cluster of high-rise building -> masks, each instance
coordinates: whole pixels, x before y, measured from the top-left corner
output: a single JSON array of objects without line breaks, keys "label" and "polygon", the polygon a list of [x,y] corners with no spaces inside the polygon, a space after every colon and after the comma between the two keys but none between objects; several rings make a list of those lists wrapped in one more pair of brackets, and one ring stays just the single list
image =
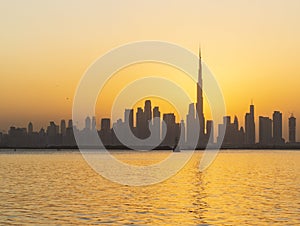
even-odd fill
[{"label": "cluster of high-rise building", "polygon": [[[102,118],[99,131],[97,128],[96,117],[87,117],[85,120],[85,128],[79,131],[70,119],[67,125],[65,120],[61,120],[60,125],[56,125],[55,122],[51,122],[45,131],[42,127],[39,132],[33,130],[33,126],[31,122],[28,124],[28,128],[21,128],[11,127],[7,134],[0,133],[0,147],[76,147],[76,142],[74,132],[84,139],[88,147],[91,132],[97,132],[103,144],[108,147],[120,147],[124,144],[119,139],[116,130],[120,133],[128,133],[128,126],[134,137],[144,140],[151,136],[153,143],[160,144],[159,147],[173,147],[179,144],[187,149],[196,147],[203,148],[208,144],[212,145],[218,143],[227,148],[256,148],[281,147],[287,144],[292,145],[296,145],[296,118],[292,115],[289,119],[289,139],[287,143],[283,138],[282,131],[282,113],[278,111],[274,111],[272,119],[268,117],[259,116],[259,139],[256,143],[256,134],[254,104],[250,104],[250,110],[245,116],[245,123],[244,127],[239,125],[239,120],[235,115],[233,123],[230,116],[224,116],[223,123],[218,125],[218,135],[215,141],[214,122],[211,120],[205,120],[203,105],[202,75],[201,51],[199,54],[199,67],[197,89],[197,102],[189,104],[186,121],[177,122],[174,113],[164,113],[161,118],[161,113],[158,106],[152,108],[150,100],[146,100],[143,108],[137,108],[134,121],[134,109],[125,109],[124,115],[124,119],[118,119],[112,126],[110,118]],[[134,139],[128,141],[132,146],[136,145]],[[141,143],[136,144],[141,146]]]}]

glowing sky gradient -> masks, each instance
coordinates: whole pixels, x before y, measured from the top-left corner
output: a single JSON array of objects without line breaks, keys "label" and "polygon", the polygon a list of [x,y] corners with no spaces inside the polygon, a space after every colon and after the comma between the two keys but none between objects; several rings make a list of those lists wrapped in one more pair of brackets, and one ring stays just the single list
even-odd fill
[{"label": "glowing sky gradient", "polygon": [[[298,140],[300,140],[300,103],[299,99],[300,73],[299,55],[300,51],[300,0],[251,0],[204,1],[200,0],[188,1],[163,1],[159,0],[145,1],[122,0],[98,1],[54,0],[50,1],[26,0],[22,1],[2,0],[0,10],[0,25],[1,29],[0,48],[0,73],[1,77],[0,90],[0,128],[7,130],[10,125],[26,126],[29,121],[33,122],[36,128],[45,127],[49,120],[59,121],[63,118],[71,118],[72,99],[78,82],[86,69],[94,60],[112,48],[132,41],[149,40],[161,40],[175,43],[197,53],[199,44],[201,42],[203,60],[210,68],[218,80],[225,97],[228,114],[238,116],[243,125],[244,115],[248,108],[252,98],[256,108],[256,115],[272,116],[274,110],[283,111],[284,130],[286,136],[288,112],[293,112],[298,119]],[[97,113],[99,118],[108,116],[109,109]],[[256,125],[258,129],[258,119]]]}]

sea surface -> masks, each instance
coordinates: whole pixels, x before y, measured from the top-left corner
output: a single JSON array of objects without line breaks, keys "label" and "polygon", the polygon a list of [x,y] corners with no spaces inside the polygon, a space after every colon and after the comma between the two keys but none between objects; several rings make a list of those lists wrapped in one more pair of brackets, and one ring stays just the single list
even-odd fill
[{"label": "sea surface", "polygon": [[[211,166],[201,174],[198,169],[203,152],[195,152],[191,159],[179,173],[165,181],[151,186],[134,187],[117,184],[102,177],[89,166],[79,152],[62,150],[41,152],[32,150],[22,151],[1,150],[0,155],[0,225],[21,225],[26,224],[39,225],[43,224],[60,225],[72,224],[81,225],[101,224],[106,225],[300,225],[300,151],[290,151],[286,150],[274,151],[245,151],[233,150],[221,151]],[[137,165],[146,165],[161,161],[169,155],[169,151],[136,152],[114,151],[113,155],[121,161]]]}]

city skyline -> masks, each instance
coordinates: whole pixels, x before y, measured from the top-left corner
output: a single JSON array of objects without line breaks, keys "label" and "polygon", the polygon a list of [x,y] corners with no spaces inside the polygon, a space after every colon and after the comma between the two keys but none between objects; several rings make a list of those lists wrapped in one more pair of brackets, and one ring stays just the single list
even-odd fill
[{"label": "city skyline", "polygon": [[[149,119],[156,132],[155,135],[160,147],[174,147],[180,136],[180,127],[184,127],[184,138],[181,142],[182,147],[189,148],[189,143],[198,138],[194,134],[188,131],[195,131],[191,126],[194,123],[188,123],[190,115],[195,116],[196,111],[195,102],[189,105],[190,110],[186,121],[182,120],[176,124],[176,117],[174,113],[167,113],[161,114],[158,106],[151,107],[151,101],[146,99],[144,108],[138,108],[136,112],[132,109],[124,109],[124,118],[116,121],[112,122],[110,118],[101,118],[98,124],[96,117],[87,116],[84,122],[84,128],[78,129],[73,123],[72,119],[66,120],[62,119],[59,124],[51,121],[46,128],[35,129],[33,123],[29,122],[26,128],[16,127],[12,126],[7,134],[0,134],[0,147],[53,147],[57,146],[64,147],[76,147],[76,142],[73,134],[73,130],[77,130],[79,134],[89,136],[89,131],[97,131],[104,145],[111,147],[115,146],[119,147],[123,145],[114,134],[113,129],[122,129],[124,123],[128,123],[130,128],[135,136],[141,139],[147,138],[150,134],[149,128],[147,127]],[[239,119],[235,116],[233,121],[231,116],[223,116],[223,124],[218,124],[216,134],[214,131],[214,122],[210,120],[206,120],[206,129],[203,134],[199,133],[199,139],[207,139],[209,135],[214,137],[214,142],[209,145],[222,142],[222,147],[253,148],[282,147],[286,144],[295,145],[300,145],[296,137],[297,132],[296,127],[296,118],[292,115],[288,118],[289,128],[289,136],[286,140],[282,135],[282,113],[278,111],[273,111],[273,118],[263,116],[259,116],[259,124],[255,126],[259,127],[258,139],[254,138],[256,133],[251,128],[245,129],[248,126],[239,124]],[[160,139],[160,135],[164,134],[161,122],[165,121],[168,130],[165,139]],[[246,113],[245,117],[251,116],[254,111],[254,105],[250,105],[250,113]],[[225,130],[225,136],[223,141],[219,141],[220,132]],[[198,142],[198,148],[207,144],[203,140]],[[13,139],[18,139],[17,137],[22,138],[18,141]],[[37,142],[35,143],[27,143],[29,142]],[[10,139],[11,136],[15,138]]]},{"label": "city skyline", "polygon": [[[188,148],[193,148],[195,144],[198,148],[202,148],[209,144],[221,144],[225,147],[230,147],[249,148],[274,146],[279,147],[287,143],[296,144],[296,119],[292,114],[289,120],[288,138],[286,142],[283,136],[283,124],[282,113],[274,110],[272,119],[265,116],[259,116],[259,126],[255,125],[255,108],[252,102],[249,111],[245,115],[245,124],[241,125],[237,116],[234,116],[234,121],[231,120],[231,116],[223,115],[223,124],[205,119],[204,109],[202,63],[201,48],[199,47],[198,77],[196,89],[196,103],[188,103],[188,113],[185,120],[181,119],[176,120],[176,116],[174,112],[162,113],[157,105],[152,107],[151,100],[145,100],[144,107],[138,107],[135,109],[124,109],[124,118],[120,118],[113,122],[111,118],[101,118],[101,128],[99,131],[97,125],[97,120],[95,116],[85,118],[84,127],[80,128],[69,119],[67,128],[65,120],[61,120],[60,126],[51,121],[46,130],[42,129],[38,132],[34,132],[32,122],[29,123],[27,128],[20,128],[10,127],[8,134],[0,134],[0,144],[10,146],[16,145],[19,146],[29,144],[34,147],[36,141],[38,146],[76,146],[75,138],[73,132],[79,134],[87,145],[92,145],[93,141],[90,138],[90,131],[97,131],[102,143],[107,146],[115,146],[126,145],[119,140],[118,131],[122,133],[127,133],[126,126],[128,126],[133,135],[140,139],[146,139],[150,137],[150,129],[154,134],[154,143],[164,147],[173,147],[179,145]],[[257,126],[260,134],[255,134]],[[137,145],[131,139],[131,145]],[[165,127],[161,122],[165,121]],[[259,136],[258,142],[255,138]],[[165,133],[165,137],[161,136]],[[222,134],[225,134],[224,139]]]},{"label": "city skyline", "polygon": [[[256,114],[271,117],[273,109],[283,112],[284,137],[287,137],[288,117],[293,112],[296,118],[300,118],[300,107],[297,92],[300,83],[299,74],[298,53],[300,49],[300,33],[298,27],[300,3],[294,0],[284,1],[240,1],[232,0],[216,3],[208,1],[177,2],[177,5],[170,1],[132,2],[113,1],[107,2],[92,2],[88,5],[76,0],[71,6],[63,0],[58,5],[53,2],[46,3],[30,0],[15,6],[14,2],[6,1],[1,6],[0,23],[3,30],[2,34],[0,59],[2,63],[0,70],[1,78],[0,88],[4,94],[0,96],[1,107],[0,128],[7,132],[11,124],[26,126],[27,122],[33,120],[35,125],[39,127],[45,126],[49,120],[58,121],[62,118],[71,118],[72,104],[78,82],[86,69],[96,59],[113,48],[129,42],[141,40],[162,40],[180,45],[198,54],[198,43],[202,42],[203,58],[215,76],[222,89],[229,115],[236,115],[244,125],[244,115],[252,98],[256,107]],[[169,79],[180,83],[181,72],[153,65],[141,65],[123,70],[115,75],[111,85],[117,89],[121,88],[143,73],[156,74],[161,73]],[[115,94],[113,90],[109,89],[102,94],[108,97],[105,107],[97,106],[96,112],[97,118],[110,117],[110,98]],[[189,83],[183,87],[195,97],[195,84]],[[204,102],[206,116],[208,110]],[[256,125],[260,121],[256,118]],[[134,70],[140,73],[135,75]],[[163,112],[164,106],[160,105]],[[296,129],[300,129],[299,123]],[[186,112],[187,107],[183,106]]]},{"label": "city skyline", "polygon": [[0,5],[0,23],[1,31],[0,50],[0,225],[158,225],[300,225],[300,101],[299,97],[300,77],[300,0],[233,0],[219,1],[197,0],[153,0],[149,1],[129,0],[50,0],[1,0]]}]

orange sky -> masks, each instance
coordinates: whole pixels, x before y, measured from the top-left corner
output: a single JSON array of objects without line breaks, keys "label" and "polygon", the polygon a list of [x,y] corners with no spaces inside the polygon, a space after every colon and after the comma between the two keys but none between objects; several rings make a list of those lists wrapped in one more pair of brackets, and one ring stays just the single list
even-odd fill
[{"label": "orange sky", "polygon": [[[222,89],[225,98],[228,115],[237,115],[242,123],[252,98],[256,107],[256,115],[271,116],[274,110],[283,111],[284,131],[288,130],[286,123],[290,112],[300,119],[300,106],[299,102],[300,70],[299,58],[300,46],[300,2],[296,0],[283,1],[279,0],[251,1],[244,0],[212,1],[133,1],[63,1],[6,1],[1,2],[0,13],[1,38],[0,43],[0,73],[1,77],[0,90],[0,128],[7,131],[9,125],[26,126],[29,120],[37,127],[46,126],[49,120],[59,121],[63,118],[71,118],[72,101],[76,87],[84,72],[94,60],[114,47],[133,41],[148,40],[160,40],[175,43],[196,53],[201,42],[203,59],[216,77]],[[159,70],[154,67],[148,70],[154,72],[159,76],[165,76],[174,80],[178,79],[169,69]],[[111,85],[117,90],[119,85],[130,81],[132,73],[127,71],[127,76]],[[185,84],[191,95],[196,95],[193,84]],[[98,117],[107,116],[108,109],[101,111],[96,109]],[[145,69],[136,69],[136,75],[145,74]],[[298,140],[300,140],[300,123],[298,123]]]}]

